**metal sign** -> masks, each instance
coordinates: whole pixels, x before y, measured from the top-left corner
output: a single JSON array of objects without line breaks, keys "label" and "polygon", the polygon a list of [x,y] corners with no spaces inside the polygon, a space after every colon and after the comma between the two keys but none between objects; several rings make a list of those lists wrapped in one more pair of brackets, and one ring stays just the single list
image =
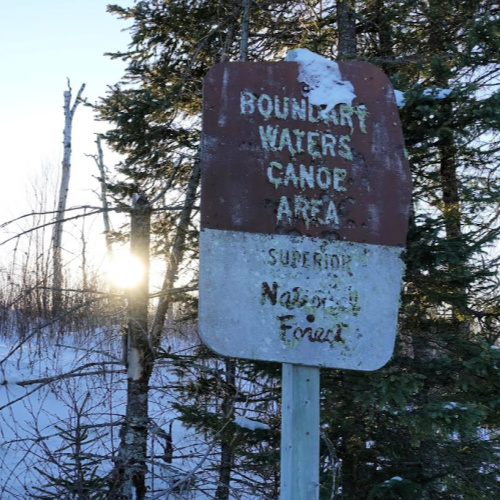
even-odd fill
[{"label": "metal sign", "polygon": [[339,63],[309,60],[301,62],[229,63],[212,67],[204,82],[200,259],[200,298],[199,327],[202,340],[215,351],[228,356],[325,367],[373,370],[385,364],[393,352],[403,266],[400,256],[405,243],[411,187],[400,123],[392,87],[385,75],[373,65],[356,61]]}]

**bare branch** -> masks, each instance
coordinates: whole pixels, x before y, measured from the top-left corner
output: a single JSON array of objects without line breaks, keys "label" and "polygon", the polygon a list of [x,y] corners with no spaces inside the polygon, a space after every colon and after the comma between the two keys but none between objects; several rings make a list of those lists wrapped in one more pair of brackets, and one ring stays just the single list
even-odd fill
[{"label": "bare branch", "polygon": [[[69,378],[110,373],[125,373],[125,369],[117,370],[108,370],[102,369],[98,371],[80,372],[85,369],[97,366],[105,366],[109,364],[114,365],[122,365],[121,361],[108,361],[106,362],[100,362],[88,363],[80,366],[69,372],[42,378],[23,381],[14,382],[14,384],[25,387],[31,385],[39,384],[43,385]],[[5,385],[9,383],[8,379],[0,382],[0,385]]]},{"label": "bare branch", "polygon": [[55,318],[50,320],[46,322],[42,325],[34,329],[33,329],[32,333],[27,336],[9,351],[7,355],[0,361],[0,366],[12,356],[16,352],[28,341],[35,337],[36,335],[41,333],[44,329],[54,324],[64,318],[71,315],[76,311],[93,303],[97,302],[103,298],[98,298],[90,299],[82,303],[76,305],[70,308],[63,312]]}]

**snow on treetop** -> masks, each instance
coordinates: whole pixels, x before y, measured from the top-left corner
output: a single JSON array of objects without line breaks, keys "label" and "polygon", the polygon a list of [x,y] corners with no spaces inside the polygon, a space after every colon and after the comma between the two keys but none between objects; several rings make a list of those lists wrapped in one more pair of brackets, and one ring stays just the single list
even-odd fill
[{"label": "snow on treetop", "polygon": [[403,107],[405,104],[405,99],[404,94],[403,92],[398,90],[394,90],[395,97],[397,106],[399,107]]},{"label": "snow on treetop", "polygon": [[288,53],[285,60],[299,63],[299,81],[307,85],[308,89],[307,95],[311,104],[319,106],[326,106],[322,113],[326,114],[338,104],[344,104],[351,105],[353,100],[356,96],[354,92],[354,88],[351,82],[343,80],[338,64],[306,49],[299,48]]},{"label": "snow on treetop", "polygon": [[447,97],[452,91],[452,89],[443,89],[438,87],[434,87],[432,88],[426,89],[423,91],[423,95],[428,96],[430,96],[436,99],[443,99]]},{"label": "snow on treetop", "polygon": [[254,420],[249,419],[245,417],[239,416],[235,416],[234,419],[234,423],[240,427],[248,429],[254,431],[252,430],[260,429],[269,430],[270,428],[267,424]]},{"label": "snow on treetop", "polygon": [[[433,98],[438,100],[446,98],[452,91],[452,89],[444,89],[436,87],[425,89],[421,95]],[[396,99],[396,103],[399,108],[405,106],[405,97],[403,92],[398,90],[394,90],[395,95]]]}]

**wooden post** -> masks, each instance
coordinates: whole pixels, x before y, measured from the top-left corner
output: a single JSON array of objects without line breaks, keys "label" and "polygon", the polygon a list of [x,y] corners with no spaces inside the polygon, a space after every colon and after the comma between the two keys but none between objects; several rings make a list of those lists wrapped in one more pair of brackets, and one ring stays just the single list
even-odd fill
[{"label": "wooden post", "polygon": [[281,500],[317,500],[319,496],[319,465],[320,407],[319,403],[320,387],[320,368],[284,363],[282,374],[282,424],[281,447]]}]

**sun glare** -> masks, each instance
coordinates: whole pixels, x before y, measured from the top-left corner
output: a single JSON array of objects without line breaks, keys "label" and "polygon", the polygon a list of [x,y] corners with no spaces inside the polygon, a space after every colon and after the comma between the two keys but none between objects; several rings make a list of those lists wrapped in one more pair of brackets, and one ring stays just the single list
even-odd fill
[{"label": "sun glare", "polygon": [[139,260],[128,253],[123,253],[115,254],[109,267],[108,276],[111,283],[116,286],[122,288],[131,288],[138,284],[143,276],[144,271],[143,266]]}]

